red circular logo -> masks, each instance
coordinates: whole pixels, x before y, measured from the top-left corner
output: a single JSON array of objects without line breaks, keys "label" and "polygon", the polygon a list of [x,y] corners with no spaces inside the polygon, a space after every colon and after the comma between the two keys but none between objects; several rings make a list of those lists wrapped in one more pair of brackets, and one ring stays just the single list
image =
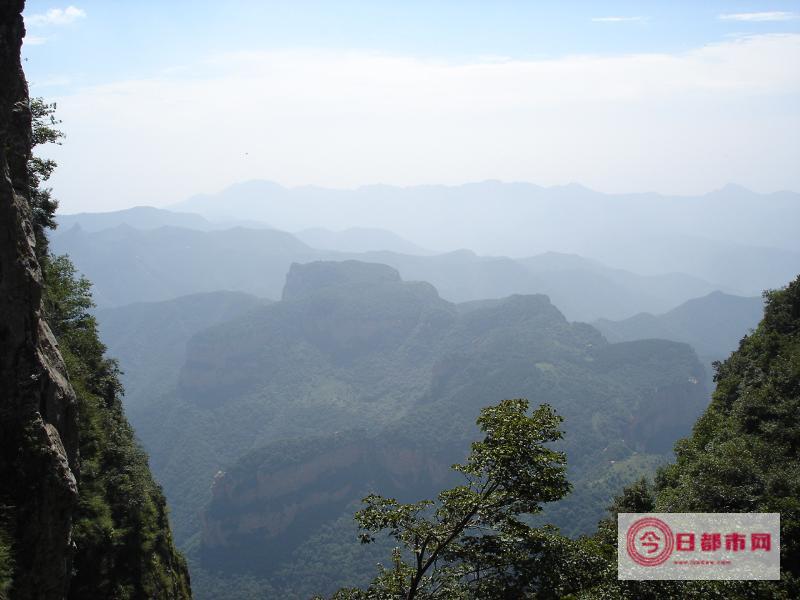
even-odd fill
[{"label": "red circular logo", "polygon": [[668,525],[657,518],[647,517],[635,521],[628,529],[626,543],[626,551],[633,561],[640,565],[649,567],[660,565],[668,559],[674,549],[674,536]]}]

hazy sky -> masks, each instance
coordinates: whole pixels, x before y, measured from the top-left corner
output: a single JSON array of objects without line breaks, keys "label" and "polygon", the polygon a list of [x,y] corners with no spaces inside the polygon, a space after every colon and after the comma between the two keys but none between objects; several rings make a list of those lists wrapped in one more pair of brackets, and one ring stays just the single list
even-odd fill
[{"label": "hazy sky", "polygon": [[32,93],[56,101],[68,140],[51,153],[61,165],[52,182],[64,212],[111,210],[138,204],[167,205],[199,192],[211,192],[243,179],[268,179],[290,186],[311,184],[343,188],[367,184],[461,183],[491,178],[551,185],[575,181],[606,192],[703,193],[732,181],[763,192],[800,187],[800,2],[715,0],[700,2],[470,2],[375,2],[97,0],[67,4],[29,0],[26,9],[28,36],[23,52]]}]

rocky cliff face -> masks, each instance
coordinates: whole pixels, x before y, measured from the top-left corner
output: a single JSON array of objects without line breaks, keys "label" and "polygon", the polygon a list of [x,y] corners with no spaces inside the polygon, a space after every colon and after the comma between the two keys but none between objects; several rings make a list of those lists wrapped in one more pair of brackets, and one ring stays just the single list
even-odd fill
[{"label": "rocky cliff face", "polygon": [[[29,165],[32,139],[30,101],[19,58],[24,29],[22,16],[23,0],[4,0],[0,5],[0,599],[169,598],[190,598],[188,574],[185,562],[173,545],[162,493],[150,474],[146,456],[139,447],[123,412],[115,362],[104,357],[105,349],[97,334],[95,319],[87,312],[63,317],[63,305],[76,300],[80,306],[91,306],[91,296],[75,278],[69,260],[37,253],[32,213]],[[52,328],[44,321],[45,306]]]},{"label": "rocky cliff face", "polygon": [[71,559],[70,542],[71,516],[78,500],[76,479],[78,442],[75,395],[67,380],[64,365],[51,332],[41,316],[42,275],[34,253],[34,240],[28,196],[27,163],[30,151],[31,122],[27,86],[20,64],[20,51],[24,29],[21,12],[25,3],[21,0],[6,0],[0,6],[0,190],[0,479],[2,486],[0,505],[4,526],[13,545],[14,576],[13,585],[14,595],[21,598],[63,598],[68,587]]},{"label": "rocky cliff face", "polygon": [[404,443],[371,438],[362,432],[350,432],[301,440],[278,442],[244,456],[229,471],[217,473],[212,490],[212,500],[203,514],[202,557],[205,564],[233,571],[269,572],[311,533],[347,510],[370,492],[380,492],[410,501],[455,479],[448,466],[457,458],[432,455]]}]

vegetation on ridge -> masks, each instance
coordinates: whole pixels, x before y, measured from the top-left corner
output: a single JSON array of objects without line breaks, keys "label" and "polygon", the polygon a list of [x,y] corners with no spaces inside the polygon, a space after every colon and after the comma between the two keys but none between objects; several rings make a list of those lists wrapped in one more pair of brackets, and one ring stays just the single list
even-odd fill
[{"label": "vegetation on ridge", "polygon": [[[741,598],[788,599],[800,597],[800,424],[797,419],[800,409],[800,280],[800,275],[785,288],[766,292],[764,316],[755,331],[745,338],[727,360],[717,365],[716,388],[709,406],[694,426],[692,435],[675,444],[676,460],[658,472],[653,486],[643,481],[626,489],[615,501],[609,518],[601,522],[591,542],[606,562],[592,587],[585,591],[586,597],[639,599],[684,598]],[[778,512],[781,516],[781,581],[677,582],[622,582],[616,580],[616,512]]]},{"label": "vegetation on ridge", "polygon": [[[28,161],[29,189],[29,200],[32,211],[32,219],[36,241],[36,254],[40,262],[47,257],[49,247],[46,230],[56,228],[55,213],[59,203],[52,195],[52,189],[43,186],[58,165],[54,160],[40,157],[32,154]],[[30,103],[30,108],[32,119],[32,149],[43,144],[60,144],[65,135],[62,131],[55,127],[62,122],[55,118],[56,103],[46,103],[43,98],[31,98]]]},{"label": "vegetation on ridge", "polygon": [[[72,517],[72,540],[75,544],[68,598],[169,598],[182,599],[191,597],[187,566],[172,542],[163,493],[151,477],[146,455],[137,442],[122,407],[118,364],[105,356],[105,346],[100,342],[95,319],[89,312],[93,305],[89,280],[79,276],[68,257],[48,253],[46,230],[55,226],[54,215],[57,204],[49,189],[43,187],[57,165],[54,161],[34,156],[28,161],[29,195],[37,256],[43,275],[42,315],[57,340],[77,402],[79,457],[75,471],[80,502]],[[58,142],[64,135],[54,127],[59,123],[53,115],[56,106],[34,98],[30,104],[32,116],[32,146]],[[10,580],[11,556],[9,546],[0,530],[0,594],[13,593],[13,584]]]},{"label": "vegetation on ridge", "polygon": [[88,312],[92,305],[89,280],[78,276],[68,257],[49,257],[45,263],[46,281],[44,304],[45,316],[57,338],[78,402],[80,440],[79,505],[73,524],[73,537],[76,548],[73,566],[74,574],[70,588],[70,598],[104,597],[109,598],[134,598],[138,597],[181,598],[191,597],[186,563],[172,544],[164,497],[150,473],[146,455],[137,443],[123,411],[117,362],[104,356],[105,348],[98,338],[96,320]]}]

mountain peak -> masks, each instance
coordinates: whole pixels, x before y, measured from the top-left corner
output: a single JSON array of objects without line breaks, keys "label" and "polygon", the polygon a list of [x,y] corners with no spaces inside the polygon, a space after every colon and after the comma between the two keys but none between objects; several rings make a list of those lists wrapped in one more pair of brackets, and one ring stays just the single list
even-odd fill
[{"label": "mountain peak", "polygon": [[745,187],[735,183],[731,182],[716,190],[710,192],[710,195],[753,195],[756,193],[751,190]]},{"label": "mountain peak", "polygon": [[346,261],[318,261],[304,264],[292,263],[286,278],[286,282],[283,293],[283,300],[298,298],[328,287],[349,286],[364,284],[377,284],[397,282],[401,281],[399,273],[396,269],[382,264],[350,260]]}]

